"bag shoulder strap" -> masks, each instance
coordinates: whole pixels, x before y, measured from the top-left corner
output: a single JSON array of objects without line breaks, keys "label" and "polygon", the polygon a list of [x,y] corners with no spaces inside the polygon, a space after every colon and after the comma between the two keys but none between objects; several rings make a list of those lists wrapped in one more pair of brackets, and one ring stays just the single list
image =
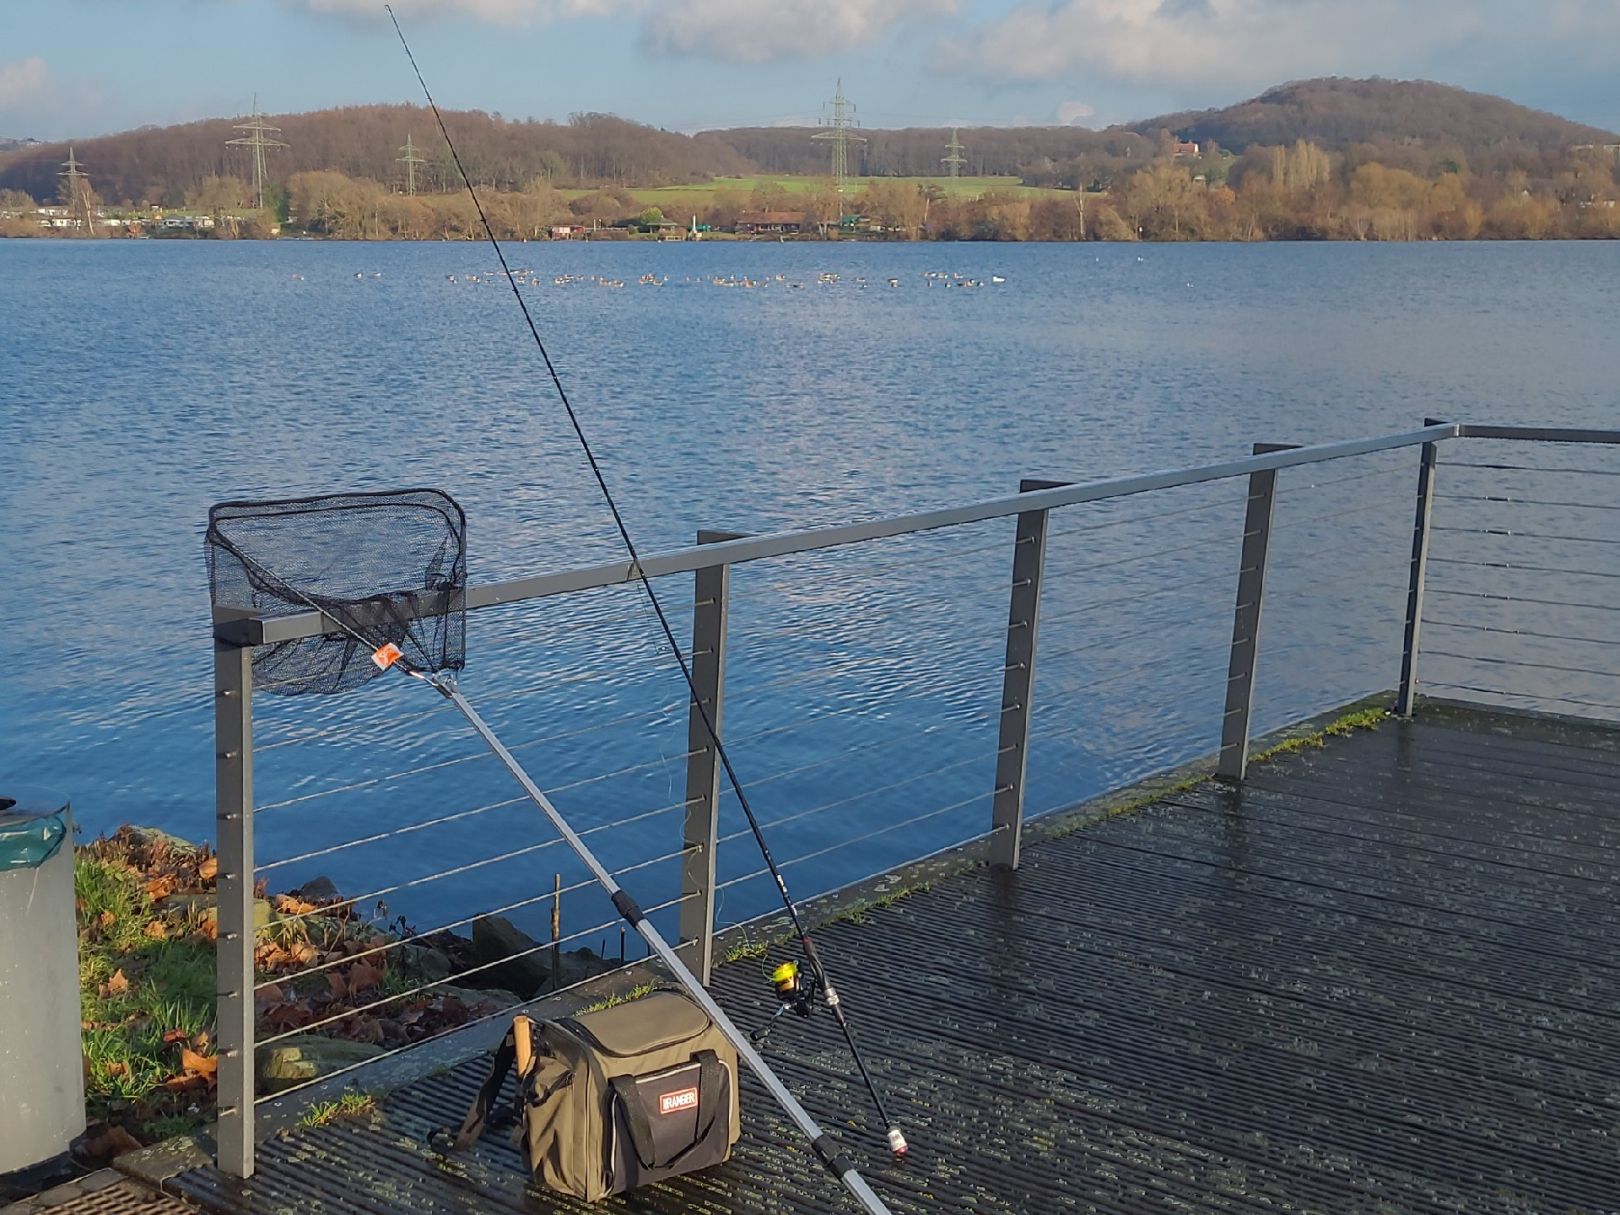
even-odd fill
[{"label": "bag shoulder strap", "polygon": [[[516,1053],[514,1032],[509,1028],[496,1052],[490,1072],[473,1101],[461,1125],[449,1147],[450,1151],[461,1151],[471,1146],[483,1133],[493,1104],[508,1073],[513,1067]],[[450,1132],[450,1127],[442,1127],[433,1132],[434,1137]]]}]

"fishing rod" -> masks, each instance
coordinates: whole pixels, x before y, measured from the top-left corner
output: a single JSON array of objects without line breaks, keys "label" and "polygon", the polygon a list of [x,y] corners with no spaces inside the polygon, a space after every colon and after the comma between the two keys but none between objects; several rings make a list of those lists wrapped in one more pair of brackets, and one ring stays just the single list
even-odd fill
[{"label": "fishing rod", "polygon": [[[620,915],[632,926],[706,1014],[809,1142],[815,1154],[871,1215],[891,1215],[889,1209],[761,1055],[752,1038],[736,1025],[658,931],[639,905],[577,833],[459,689],[454,678],[439,670],[425,669],[408,658],[396,642],[367,635],[358,621],[366,619],[363,600],[359,611],[323,602],[274,572],[230,539],[211,517],[207,539],[239,560],[252,583],[283,600],[296,600],[327,617],[381,671],[396,670],[431,687],[451,702],[470,724],[606,892]],[[441,602],[445,611],[455,611],[456,599],[446,596]],[[346,653],[342,665],[347,666],[351,656]]]},{"label": "fishing rod", "polygon": [[665,641],[680,670],[689,695],[730,784],[792,924],[810,972],[809,985],[833,1013],[849,1051],[883,1125],[891,1152],[898,1158],[906,1156],[909,1144],[889,1114],[855,1039],[839,997],[766,838],[718,730],[698,690],[689,663],[673,631],[669,618],[641,563],[639,551],[505,255],[391,5],[384,4],[386,10],[506,278],[556,392],[629,557],[631,566],[656,616]]}]

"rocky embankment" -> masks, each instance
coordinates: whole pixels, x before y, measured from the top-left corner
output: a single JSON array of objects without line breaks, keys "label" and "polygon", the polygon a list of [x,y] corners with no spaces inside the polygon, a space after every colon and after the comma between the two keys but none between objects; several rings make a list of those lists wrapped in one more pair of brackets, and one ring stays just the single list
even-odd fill
[{"label": "rocky embankment", "polygon": [[[466,936],[444,932],[419,937],[401,917],[383,923],[363,912],[327,878],[315,878],[296,889],[274,894],[261,888],[254,902],[257,1024],[261,1046],[256,1057],[259,1094],[279,1092],[402,1047],[407,1047],[610,968],[613,964],[586,948],[554,953],[503,917],[481,917]],[[90,1161],[187,1131],[211,1117],[217,1080],[214,1047],[217,859],[209,848],[149,829],[126,827],[77,849],[76,865],[87,1091],[92,1122],[82,1153]]]}]

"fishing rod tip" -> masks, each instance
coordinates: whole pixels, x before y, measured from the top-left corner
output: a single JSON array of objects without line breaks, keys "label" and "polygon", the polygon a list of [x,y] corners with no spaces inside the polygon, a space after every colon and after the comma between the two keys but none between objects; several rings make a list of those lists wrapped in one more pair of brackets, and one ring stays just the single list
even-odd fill
[{"label": "fishing rod tip", "polygon": [[909,1146],[904,1136],[898,1127],[889,1127],[887,1134],[888,1142],[892,1153],[897,1158],[904,1158],[909,1153]]}]

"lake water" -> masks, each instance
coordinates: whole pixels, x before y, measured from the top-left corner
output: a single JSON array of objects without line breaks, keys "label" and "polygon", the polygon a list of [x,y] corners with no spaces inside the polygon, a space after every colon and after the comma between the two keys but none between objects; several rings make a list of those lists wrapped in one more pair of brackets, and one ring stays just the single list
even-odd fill
[{"label": "lake water", "polygon": [[[1425,417],[1579,425],[1616,424],[1610,333],[1620,294],[1620,245],[1602,244],[1124,246],[609,244],[519,245],[510,255],[541,278],[526,292],[644,552],[689,543],[699,526],[761,532],[1006,494],[1022,476],[1091,479],[1244,455],[1255,440],[1312,443],[1417,427]],[[494,268],[486,247],[456,245],[0,241],[0,611],[0,777],[61,788],[92,832],[139,820],[197,839],[212,835],[211,655],[201,529],[214,500],[422,484],[446,488],[467,508],[474,582],[572,566],[616,555],[616,539],[505,286],[465,282]],[[726,732],[798,894],[824,890],[982,831],[989,819],[1012,528],[1004,522],[735,570]],[[1218,737],[1245,485],[1228,483],[1061,513],[1052,524],[1030,770],[1030,810],[1048,810],[1212,749]],[[342,698],[257,698],[259,857],[275,889],[327,872],[350,894],[374,891],[423,928],[529,898],[577,875],[538,821],[456,718],[413,682],[386,679]],[[653,904],[675,891],[686,742],[681,687],[633,588],[475,614],[464,686],[563,807]],[[1262,729],[1394,684],[1397,678],[1416,451],[1283,474],[1259,691]],[[1430,614],[1448,621],[1424,673],[1455,686],[1620,703],[1620,681],[1588,669],[1594,656],[1504,667],[1501,633],[1565,608],[1482,616],[1500,590],[1593,605],[1550,631],[1613,636],[1608,514],[1620,479],[1459,468],[1444,482],[1448,553],[1502,556],[1476,528],[1499,521],[1491,493],[1599,507],[1539,506],[1527,549],[1550,565],[1593,572],[1590,583],[1453,565]],[[721,846],[725,922],[772,905],[748,840]],[[1620,468],[1605,450],[1514,450],[1522,464]],[[584,932],[613,915],[584,891],[565,904],[569,929]],[[690,630],[690,579],[663,585],[679,630]],[[1004,282],[970,289],[930,286],[929,271]],[[561,274],[624,280],[623,288],[552,283]],[[773,280],[755,289],[712,285],[715,276]],[[278,865],[365,835],[374,843]]]}]

